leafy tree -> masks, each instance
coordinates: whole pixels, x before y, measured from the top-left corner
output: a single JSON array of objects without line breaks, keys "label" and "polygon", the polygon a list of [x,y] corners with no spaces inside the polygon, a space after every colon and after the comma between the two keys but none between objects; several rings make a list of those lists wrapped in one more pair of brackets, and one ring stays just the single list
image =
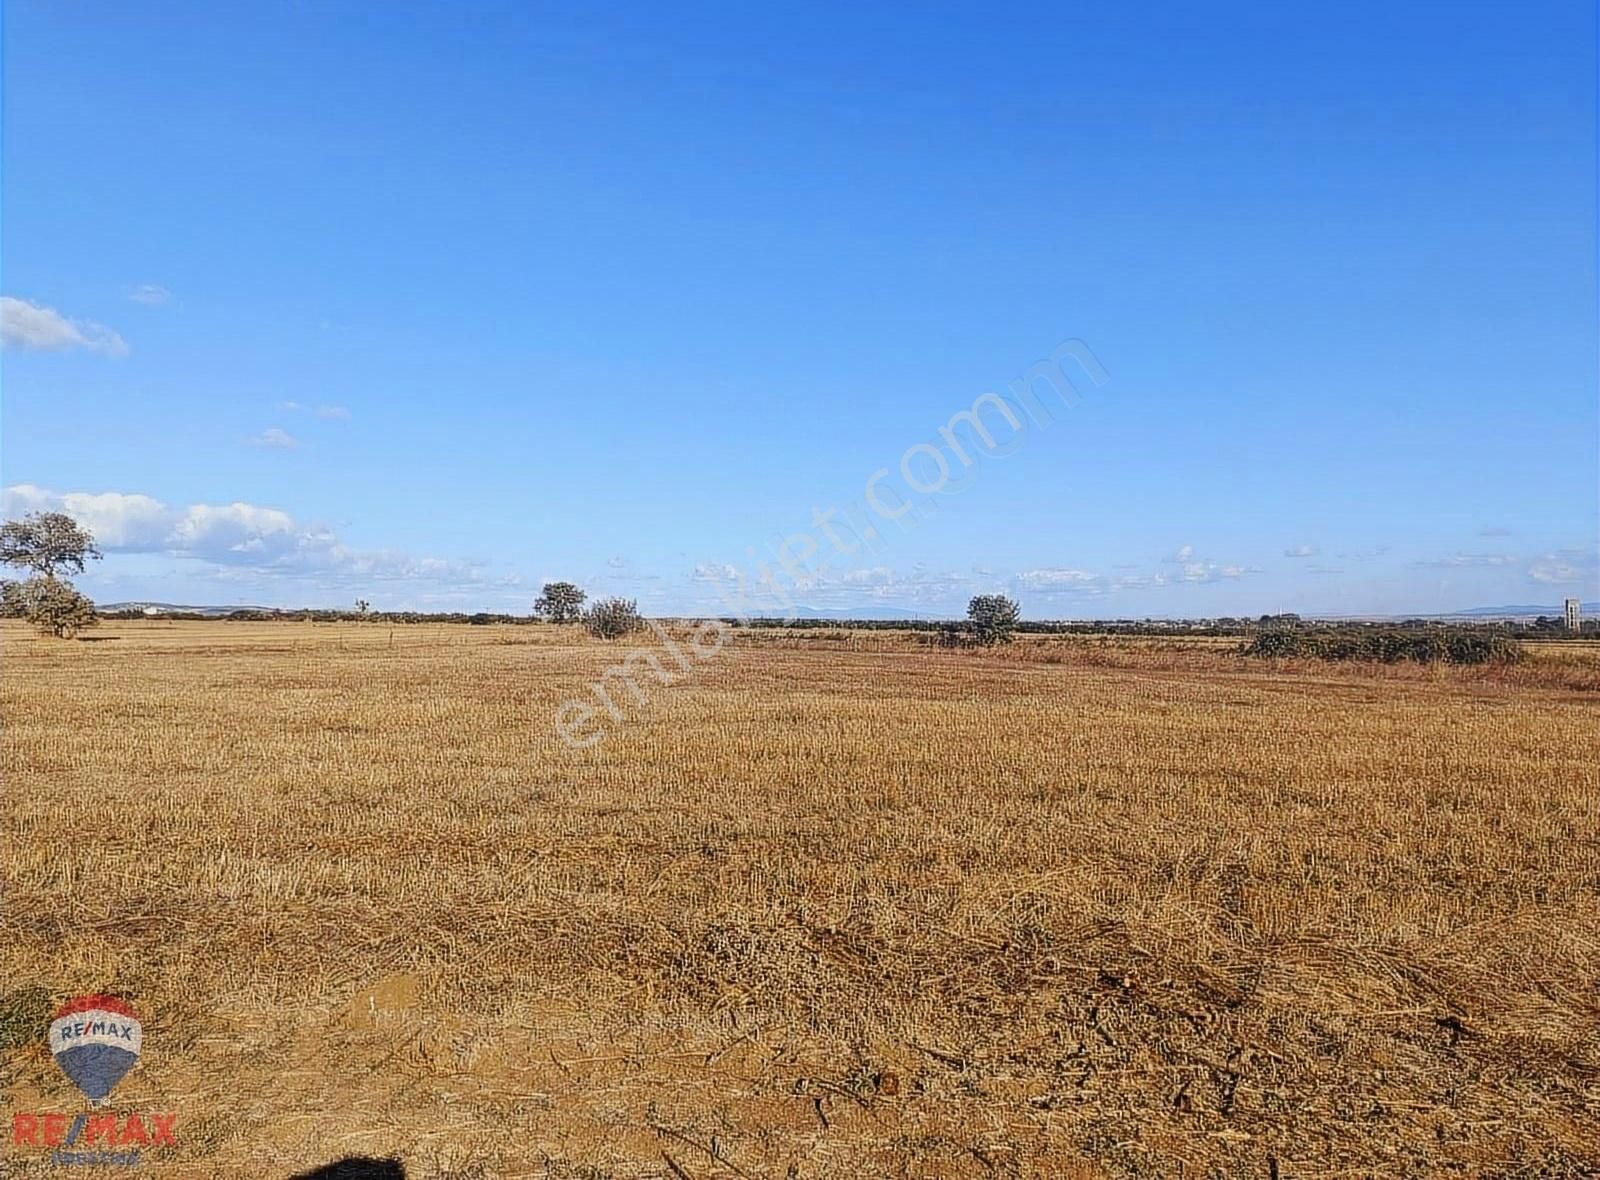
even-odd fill
[{"label": "leafy tree", "polygon": [[97,623],[93,601],[74,588],[68,580],[45,575],[31,578],[20,585],[20,597],[23,614],[41,633],[59,638],[70,638],[79,631]]},{"label": "leafy tree", "polygon": [[979,595],[970,600],[967,614],[975,642],[985,646],[1010,642],[1020,617],[1020,608],[1016,602],[1003,595]]},{"label": "leafy tree", "polygon": [[87,560],[97,560],[102,557],[90,533],[69,516],[60,512],[29,513],[20,520],[6,521],[0,528],[0,563],[26,569],[36,575],[58,576],[66,572],[83,573]]},{"label": "leafy tree", "polygon": [[356,603],[356,611],[359,616],[364,617],[368,615],[371,609],[369,601],[364,599],[358,599]]},{"label": "leafy tree", "polygon": [[585,592],[572,583],[563,581],[544,584],[541,594],[534,604],[534,614],[552,623],[573,623],[583,617],[582,610],[586,597]]},{"label": "leafy tree", "polygon": [[87,561],[102,557],[90,533],[65,513],[34,513],[0,525],[0,562],[29,571],[31,576],[22,583],[8,581],[0,592],[0,604],[8,617],[22,616],[34,624],[42,633],[65,638],[97,622],[92,601],[78,591],[61,574],[68,571],[82,573]]},{"label": "leafy tree", "polygon": [[583,616],[584,622],[590,634],[607,639],[616,639],[644,625],[635,600],[619,598],[606,598],[595,601]]},{"label": "leafy tree", "polygon": [[12,579],[0,579],[0,618],[19,619],[26,617],[25,601],[22,583]]}]

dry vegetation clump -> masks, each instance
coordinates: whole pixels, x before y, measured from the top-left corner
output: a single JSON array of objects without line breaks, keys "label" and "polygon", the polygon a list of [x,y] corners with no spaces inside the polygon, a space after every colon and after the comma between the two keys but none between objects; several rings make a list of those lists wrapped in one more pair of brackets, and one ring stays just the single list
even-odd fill
[{"label": "dry vegetation clump", "polygon": [[[73,1107],[36,1029],[38,998],[103,988],[129,994],[145,1016],[146,1055],[115,1101],[178,1110],[181,1145],[160,1175],[277,1177],[344,1154],[401,1155],[411,1177],[1586,1176],[1600,1169],[1600,795],[1594,752],[1600,697],[1531,679],[1539,651],[1508,679],[1468,668],[1391,670],[1251,661],[1201,645],[1115,649],[1027,636],[997,654],[942,652],[884,633],[741,636],[734,649],[652,698],[594,749],[568,750],[550,717],[618,658],[617,647],[563,629],[112,623],[97,643],[55,643],[5,628],[6,938],[0,950],[0,1064],[12,1109]],[[18,1156],[13,1175],[44,1173]]]},{"label": "dry vegetation clump", "polygon": [[1442,663],[1456,665],[1514,664],[1520,662],[1525,651],[1516,638],[1473,629],[1386,629],[1371,627],[1301,628],[1261,629],[1243,647],[1242,654],[1262,658],[1308,658],[1333,661],[1361,661],[1391,664],[1405,662],[1424,664]]}]

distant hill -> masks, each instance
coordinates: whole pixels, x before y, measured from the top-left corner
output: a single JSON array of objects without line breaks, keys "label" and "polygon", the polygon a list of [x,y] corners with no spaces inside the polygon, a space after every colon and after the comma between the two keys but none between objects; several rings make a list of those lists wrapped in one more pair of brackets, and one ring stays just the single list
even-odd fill
[{"label": "distant hill", "polygon": [[[907,620],[924,622],[945,620],[957,616],[884,606],[835,609],[798,608],[792,612],[755,612],[753,617],[774,619],[785,618],[825,621],[854,622]],[[1541,616],[1560,618],[1564,608],[1559,604],[1518,604],[1476,607],[1436,614],[1405,614],[1352,616],[1310,615],[1306,618],[1383,620],[1387,619],[1422,618],[1441,620],[1454,619],[1531,619]],[[97,604],[96,609],[105,613],[141,611],[157,614],[181,614],[223,617],[237,610],[295,616],[310,610],[323,610],[340,608],[285,608],[241,604],[223,605],[193,605],[148,601],[125,601]],[[1586,618],[1600,617],[1600,602],[1589,601],[1580,605]],[[1174,618],[1163,621],[1182,622],[1186,620]]]},{"label": "distant hill", "polygon": [[933,621],[952,617],[948,615],[913,611],[901,608],[889,607],[877,608],[873,607],[834,609],[821,609],[800,607],[791,612],[753,612],[752,617],[761,618],[792,618],[812,620],[861,621],[885,621],[904,620]]},{"label": "distant hill", "polygon": [[[1560,603],[1548,605],[1531,605],[1521,604],[1470,608],[1435,617],[1528,618],[1543,616],[1560,618],[1565,608]],[[1585,616],[1592,616],[1600,612],[1600,602],[1582,602],[1579,607]]]},{"label": "distant hill", "polygon": [[127,601],[126,602],[96,603],[96,610],[105,613],[132,611],[143,611],[164,614],[170,613],[191,614],[221,617],[236,611],[260,611],[278,613],[290,613],[279,608],[245,605],[188,605],[163,602]]}]

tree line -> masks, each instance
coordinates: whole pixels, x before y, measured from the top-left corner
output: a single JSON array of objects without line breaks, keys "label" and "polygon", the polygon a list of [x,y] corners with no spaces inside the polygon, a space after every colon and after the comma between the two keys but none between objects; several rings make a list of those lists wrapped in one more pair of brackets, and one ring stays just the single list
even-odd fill
[{"label": "tree line", "polygon": [[[1010,642],[1018,634],[1082,634],[1139,636],[1191,635],[1247,638],[1249,655],[1316,655],[1338,659],[1452,659],[1466,663],[1482,652],[1490,659],[1505,659],[1508,645],[1464,642],[1459,636],[1558,639],[1600,633],[1600,620],[1586,620],[1579,632],[1568,630],[1561,619],[1474,621],[1423,619],[1377,622],[1317,623],[1291,613],[1195,620],[1122,619],[1083,621],[1022,620],[1019,603],[1003,594],[973,596],[961,621],[778,618],[722,619],[754,628],[904,630],[936,633],[941,647],[986,647]],[[23,580],[0,579],[0,617],[27,619],[43,633],[67,639],[102,618],[143,618],[143,610],[101,612],[67,578],[102,557],[91,533],[66,513],[34,513],[0,525],[0,562],[27,573]],[[244,609],[218,614],[164,611],[161,618],[254,621],[293,619],[318,622],[372,621],[396,624],[430,623],[579,625],[597,638],[616,639],[646,626],[635,599],[609,596],[590,601],[586,592],[570,580],[545,582],[529,616],[487,612],[373,611],[369,602],[359,598],[353,611],[319,609],[291,611]]]}]

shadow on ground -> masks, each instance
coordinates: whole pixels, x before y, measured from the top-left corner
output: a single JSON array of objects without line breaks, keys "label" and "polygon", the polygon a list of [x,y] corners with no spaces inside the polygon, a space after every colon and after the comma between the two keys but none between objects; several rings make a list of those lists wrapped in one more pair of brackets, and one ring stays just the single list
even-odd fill
[{"label": "shadow on ground", "polygon": [[363,1157],[349,1157],[296,1175],[290,1180],[405,1180],[405,1170],[398,1160]]}]

